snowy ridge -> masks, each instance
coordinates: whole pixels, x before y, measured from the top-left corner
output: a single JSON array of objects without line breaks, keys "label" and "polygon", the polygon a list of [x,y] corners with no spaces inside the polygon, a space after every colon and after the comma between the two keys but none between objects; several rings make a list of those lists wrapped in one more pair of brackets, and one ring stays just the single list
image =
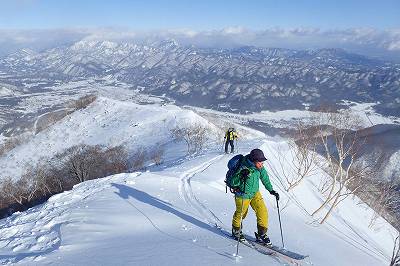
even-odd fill
[{"label": "snowy ridge", "polygon": [[144,105],[114,100],[108,98],[100,97],[98,100],[87,108],[76,112],[60,121],[51,127],[36,135],[25,145],[18,146],[4,157],[0,157],[0,165],[3,170],[0,174],[0,179],[9,176],[16,178],[20,177],[26,168],[21,166],[29,164],[34,165],[41,160],[47,159],[64,150],[72,146],[80,144],[116,146],[122,145],[129,151],[133,151],[141,146],[147,147],[151,147],[157,144],[164,145],[171,142],[169,130],[179,124],[183,125],[190,124],[195,121],[206,124],[213,128],[213,125],[193,112],[184,110],[172,105],[163,106],[151,105]]}]

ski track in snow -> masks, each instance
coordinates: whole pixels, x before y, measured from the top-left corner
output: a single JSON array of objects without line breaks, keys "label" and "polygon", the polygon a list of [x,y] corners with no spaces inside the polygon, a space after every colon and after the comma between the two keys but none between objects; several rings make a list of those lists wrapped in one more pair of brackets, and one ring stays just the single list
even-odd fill
[{"label": "ski track in snow", "polygon": [[[230,237],[229,229],[217,216],[214,212],[208,208],[198,200],[194,193],[192,189],[191,182],[191,178],[207,169],[215,162],[222,158],[225,155],[219,155],[202,164],[187,171],[181,175],[179,187],[179,192],[181,197],[186,203],[197,211],[203,218],[209,224],[221,231],[226,237]],[[291,265],[286,262],[277,256],[271,256],[270,258],[278,262],[283,265]],[[267,255],[265,250],[254,247],[254,249],[263,254]],[[293,262],[293,265],[302,265],[297,263]],[[236,254],[232,254],[232,256],[236,257]]]},{"label": "ski track in snow", "polygon": [[195,167],[184,173],[180,176],[179,193],[181,197],[186,203],[197,211],[207,223],[213,226],[218,225],[220,226],[223,225],[222,221],[209,209],[200,202],[195,195],[192,189],[191,182],[191,178],[197,174],[202,172],[209,168],[212,164],[222,158],[225,155],[219,155],[204,163],[199,166]]}]

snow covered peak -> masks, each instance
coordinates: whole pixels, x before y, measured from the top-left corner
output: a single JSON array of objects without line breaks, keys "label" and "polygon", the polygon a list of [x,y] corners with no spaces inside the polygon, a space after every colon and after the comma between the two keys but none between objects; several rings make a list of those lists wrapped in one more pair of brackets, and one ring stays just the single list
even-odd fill
[{"label": "snow covered peak", "polygon": [[81,51],[84,50],[89,50],[94,48],[101,49],[114,49],[118,47],[119,45],[118,43],[110,41],[104,40],[105,41],[95,40],[87,39],[89,40],[82,40],[77,42],[71,46],[71,50]]},{"label": "snow covered peak", "polygon": [[179,42],[174,39],[168,39],[158,42],[157,43],[159,47],[166,49],[171,49],[179,47]]},{"label": "snow covered peak", "polygon": [[24,53],[26,56],[32,56],[37,54],[38,53],[33,50],[28,48],[24,48],[24,49],[19,50],[22,52],[20,53]]},{"label": "snow covered peak", "polygon": [[28,48],[24,48],[17,51],[8,56],[8,57],[13,59],[16,60],[23,60],[28,61],[34,58],[34,57],[39,54],[35,51]]},{"label": "snow covered peak", "polygon": [[80,50],[95,47],[93,46],[97,45],[98,41],[90,40],[82,40],[73,44],[71,47],[72,50]]}]

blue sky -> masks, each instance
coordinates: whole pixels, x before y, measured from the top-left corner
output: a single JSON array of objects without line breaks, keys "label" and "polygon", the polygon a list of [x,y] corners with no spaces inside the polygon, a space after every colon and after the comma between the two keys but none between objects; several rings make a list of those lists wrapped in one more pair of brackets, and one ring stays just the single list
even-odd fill
[{"label": "blue sky", "polygon": [[265,28],[278,27],[286,28],[309,27],[323,29],[340,29],[364,27],[384,29],[400,28],[400,0],[394,0],[333,0],[329,1],[323,0],[274,0],[231,0],[227,1],[217,0],[188,1],[168,0],[127,1],[119,0],[85,0],[0,0],[0,29],[39,29],[89,27],[125,27],[135,30],[171,29],[181,28],[197,30],[206,30],[219,29],[232,26],[240,26],[255,30],[261,30]]},{"label": "blue sky", "polygon": [[184,45],[195,45],[201,47],[215,47],[228,48],[249,45],[261,47],[274,47],[298,49],[341,48],[349,51],[374,57],[400,61],[400,0],[252,0],[145,0],[141,1],[130,0],[0,0],[0,56],[24,48],[28,48],[39,51],[61,45],[68,45],[84,39],[90,39],[116,41],[151,41],[172,38]]}]

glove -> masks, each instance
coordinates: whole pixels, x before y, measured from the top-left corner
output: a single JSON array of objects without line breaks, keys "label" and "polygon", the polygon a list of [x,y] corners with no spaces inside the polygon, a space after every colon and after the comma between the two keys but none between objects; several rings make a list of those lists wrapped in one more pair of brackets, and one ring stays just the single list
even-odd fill
[{"label": "glove", "polygon": [[231,192],[237,194],[235,193],[240,193],[238,194],[243,193],[240,189],[239,187],[233,187],[232,189],[231,187]]},{"label": "glove", "polygon": [[277,198],[275,199],[279,201],[280,198],[279,193],[274,190],[273,190],[269,192],[271,193],[270,194],[275,196]]},{"label": "glove", "polygon": [[245,181],[248,177],[250,173],[250,171],[246,168],[242,170],[241,170],[240,174],[241,180]]}]

